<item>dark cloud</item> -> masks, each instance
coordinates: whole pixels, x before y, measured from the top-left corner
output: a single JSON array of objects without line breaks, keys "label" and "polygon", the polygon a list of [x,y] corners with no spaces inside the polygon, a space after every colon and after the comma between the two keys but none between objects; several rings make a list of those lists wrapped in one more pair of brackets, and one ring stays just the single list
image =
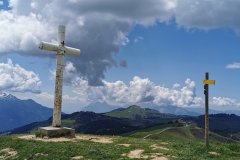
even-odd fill
[{"label": "dark cloud", "polygon": [[115,57],[121,47],[128,44],[129,41],[127,37],[128,33],[132,30],[135,25],[149,26],[159,22],[165,22],[167,23],[173,19],[180,26],[188,28],[195,28],[208,29],[220,27],[229,27],[239,32],[240,21],[238,16],[240,1],[232,0],[153,0],[62,0],[32,0],[30,1],[10,0],[12,11],[0,11],[0,42],[0,53],[16,52],[23,55],[46,56],[52,55],[45,52],[40,52],[36,45],[41,41],[57,41],[57,25],[62,24],[67,26],[66,40],[66,44],[72,47],[81,48],[82,54],[77,57],[66,56],[67,59],[73,62],[77,70],[78,75],[89,81],[89,85],[102,85],[102,80],[106,71],[113,67],[122,66],[126,66],[124,61],[118,61]]},{"label": "dark cloud", "polygon": [[[45,0],[41,1],[33,0],[29,1],[11,0],[10,3],[12,10],[8,12],[0,13],[0,20],[1,18],[6,21],[2,23],[6,31],[9,28],[13,29],[12,33],[9,32],[7,37],[9,45],[0,46],[1,51],[10,52],[14,51],[26,55],[42,56],[51,55],[37,50],[37,44],[41,41],[56,41],[57,31],[57,27],[59,24],[63,24],[67,26],[66,44],[72,47],[80,48],[82,53],[81,56],[77,57],[66,56],[67,59],[74,63],[78,74],[83,78],[88,80],[90,85],[102,85],[102,80],[106,71],[111,68],[120,66],[125,67],[127,63],[124,61],[119,61],[113,57],[119,52],[120,47],[125,45],[129,42],[127,35],[136,24],[147,25],[151,25],[158,21],[167,21],[171,16],[172,4],[170,1],[162,0],[158,1],[152,0],[142,0],[141,2],[138,0],[119,0],[115,1],[109,0],[104,0],[100,1],[96,0],[66,0]],[[14,43],[9,39],[15,35]]]}]

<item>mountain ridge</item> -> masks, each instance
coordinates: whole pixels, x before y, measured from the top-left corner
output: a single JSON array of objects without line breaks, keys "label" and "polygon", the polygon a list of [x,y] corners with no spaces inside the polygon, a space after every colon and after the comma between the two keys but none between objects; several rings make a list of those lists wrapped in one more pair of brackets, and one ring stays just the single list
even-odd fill
[{"label": "mountain ridge", "polygon": [[[143,128],[149,127],[160,124],[171,123],[175,122],[180,117],[164,117],[160,116],[156,117],[140,117],[136,118],[126,117],[119,117],[109,116],[105,114],[96,113],[92,112],[87,112],[81,111],[79,112],[75,112],[71,114],[68,114],[62,115],[62,125],[65,127],[70,127],[75,129],[77,133],[95,134],[112,135],[120,134]],[[53,118],[49,118],[48,120],[36,123],[32,123],[12,130],[10,134],[20,134],[29,133],[35,129],[39,128],[37,127],[42,127],[51,125],[52,119]]]},{"label": "mountain ridge", "polygon": [[0,132],[1,132],[15,128],[34,122],[45,120],[52,116],[52,109],[41,105],[31,99],[23,100],[19,99],[11,94],[1,93],[0,98],[0,127],[1,125]]},{"label": "mountain ridge", "polygon": [[[95,102],[97,103],[92,103],[84,107],[81,111],[89,111],[97,113],[103,113],[110,112],[114,110],[121,110],[133,105],[135,105],[139,106],[143,108],[148,108],[156,110],[160,112],[161,113],[171,114],[178,115],[182,115],[197,116],[201,115],[205,113],[204,108],[205,107],[178,107],[170,105],[164,105],[166,106],[161,105],[157,105],[153,103],[138,103],[130,105],[120,106],[107,104],[106,102]],[[228,110],[220,111],[222,110],[209,109],[209,113],[212,114],[226,113],[227,114],[235,114],[239,116],[240,116],[240,110]]]},{"label": "mountain ridge", "polygon": [[123,118],[136,119],[140,120],[141,119],[150,119],[168,117],[178,117],[175,115],[163,113],[160,113],[160,112],[154,109],[146,108],[141,107],[141,106],[136,105],[132,105],[126,108],[123,108],[117,109],[106,113],[104,114],[112,117]]}]

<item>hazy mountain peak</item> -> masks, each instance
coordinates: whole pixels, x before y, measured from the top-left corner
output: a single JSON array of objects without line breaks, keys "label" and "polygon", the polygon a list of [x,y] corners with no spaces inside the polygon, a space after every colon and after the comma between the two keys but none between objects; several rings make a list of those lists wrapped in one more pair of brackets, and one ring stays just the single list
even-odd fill
[{"label": "hazy mountain peak", "polygon": [[8,95],[6,93],[2,92],[0,92],[0,97],[6,97]]},{"label": "hazy mountain peak", "polygon": [[132,105],[128,107],[128,109],[135,108],[140,109],[144,109],[140,106],[136,105]]},{"label": "hazy mountain peak", "polygon": [[1,93],[0,96],[0,132],[4,131],[25,125],[29,123],[45,120],[52,116],[52,109],[41,105],[32,100],[23,100],[19,99],[11,94],[3,93]]},{"label": "hazy mountain peak", "polygon": [[81,110],[84,111],[89,111],[97,113],[103,113],[111,111],[115,109],[119,108],[119,106],[116,106],[110,105],[105,102],[94,102],[96,103],[92,103],[86,106]]},{"label": "hazy mountain peak", "polygon": [[8,93],[1,92],[0,95],[0,99],[5,100],[18,100],[18,98],[17,98],[11,94],[6,94]]}]

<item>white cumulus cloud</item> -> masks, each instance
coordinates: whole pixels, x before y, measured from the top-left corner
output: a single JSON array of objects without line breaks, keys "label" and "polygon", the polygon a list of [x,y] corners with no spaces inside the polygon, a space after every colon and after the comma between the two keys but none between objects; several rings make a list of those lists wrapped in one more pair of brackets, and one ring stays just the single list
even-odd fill
[{"label": "white cumulus cloud", "polygon": [[240,69],[240,63],[236,62],[235,63],[229,64],[225,67],[228,69]]},{"label": "white cumulus cloud", "polygon": [[23,92],[27,92],[38,93],[40,92],[40,87],[41,83],[42,83],[37,74],[31,71],[29,71],[23,68],[17,64],[13,64],[12,60],[10,59],[9,58],[7,63],[0,63],[0,90],[3,91]]},{"label": "white cumulus cloud", "polygon": [[111,82],[103,81],[103,86],[89,86],[87,81],[79,78],[73,85],[73,91],[81,97],[86,99],[90,102],[94,102],[98,101],[102,102],[106,102],[109,104],[119,105],[123,105],[134,104],[144,102],[152,102],[159,105],[172,105],[180,107],[191,106],[200,106],[202,103],[202,99],[196,96],[195,91],[195,82],[188,79],[185,81],[185,85],[182,87],[178,86],[177,89],[174,85],[171,89],[160,85],[156,85],[147,78],[141,78],[136,76],[127,84],[121,81]]},{"label": "white cumulus cloud", "polygon": [[0,41],[3,43],[0,43],[0,52],[4,54],[4,53],[11,52],[15,52],[23,54],[29,54],[37,56],[41,56],[40,54],[36,54],[37,49],[36,47],[39,43],[41,39],[49,39],[49,36],[51,36],[51,28],[47,23],[42,20],[41,16],[30,12],[28,16],[14,14],[13,11],[0,11],[0,36],[1,34]]},{"label": "white cumulus cloud", "polygon": [[228,107],[230,107],[235,106],[240,107],[240,102],[239,102],[236,100],[231,98],[225,97],[213,97],[211,104],[215,106]]},{"label": "white cumulus cloud", "polygon": [[141,37],[143,36],[139,36],[135,38],[134,41],[136,43],[137,43],[145,38]]},{"label": "white cumulus cloud", "polygon": [[[165,106],[169,105],[181,107],[194,106],[204,106],[203,98],[196,96],[196,86],[195,82],[188,78],[184,83],[183,87],[179,83],[175,83],[172,87],[166,87],[153,83],[150,79],[146,78],[141,78],[138,76],[133,77],[133,79],[128,83],[119,80],[114,82],[109,82],[104,80],[102,86],[93,86],[89,85],[88,81],[81,78],[76,74],[76,68],[72,62],[68,61],[66,64],[64,71],[65,78],[64,79],[64,83],[71,87],[74,94],[76,95],[72,96],[64,95],[66,101],[73,101],[78,102],[81,104],[87,104],[97,102],[105,102],[109,104],[123,106],[145,102],[150,102],[161,106]],[[210,104],[216,107],[231,107],[235,106],[236,107],[240,106],[240,102],[234,99],[226,97],[213,97],[210,102]]]},{"label": "white cumulus cloud", "polygon": [[[47,92],[43,92],[41,93],[36,95],[37,98],[39,98],[43,100],[51,100],[53,103],[54,97],[54,95]],[[75,96],[71,96],[66,94],[64,94],[62,98],[63,98],[63,100],[68,102],[68,103],[72,101],[76,101],[79,99]]]}]

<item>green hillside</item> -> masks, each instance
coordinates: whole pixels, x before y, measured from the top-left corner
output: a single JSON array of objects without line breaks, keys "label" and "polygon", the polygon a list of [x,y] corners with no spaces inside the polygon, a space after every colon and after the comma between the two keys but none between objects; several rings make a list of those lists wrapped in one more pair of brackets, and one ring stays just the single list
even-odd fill
[{"label": "green hillside", "polygon": [[[121,134],[124,136],[136,138],[150,139],[154,140],[158,140],[164,138],[162,137],[167,137],[167,138],[171,137],[176,139],[189,140],[201,141],[204,142],[204,129],[197,127],[196,124],[186,124],[172,123],[174,124],[169,124],[161,125],[146,129],[142,130],[135,131],[124,134]],[[211,142],[230,143],[240,143],[239,141],[236,141],[232,139],[225,137],[222,136],[212,132],[209,133],[210,140]]]},{"label": "green hillside", "polygon": [[[67,139],[61,138],[61,142],[48,142],[51,139],[43,139],[47,142],[38,141],[31,137],[24,135],[4,136],[0,138],[0,159],[7,159],[5,158],[14,159],[50,159],[48,160],[61,159],[65,160],[73,159],[112,160],[123,159],[144,159],[163,160],[196,159],[203,160],[201,159],[232,160],[239,160],[240,156],[240,144],[228,141],[227,139],[212,133],[210,137],[211,138],[210,149],[205,149],[203,138],[202,140],[200,129],[192,125],[185,125],[181,127],[177,124],[170,124],[168,125],[163,125],[148,129],[125,134],[121,136],[109,136],[77,135],[77,140],[63,142]],[[25,136],[25,139],[20,139],[19,136]]]},{"label": "green hillside", "polygon": [[117,109],[107,113],[105,113],[105,115],[113,117],[122,118],[135,119],[152,118],[157,118],[162,117],[160,118],[169,117],[173,117],[173,115],[169,114],[163,114],[156,110],[147,108],[140,108],[142,107],[135,105],[129,106],[131,107],[125,108]]}]

